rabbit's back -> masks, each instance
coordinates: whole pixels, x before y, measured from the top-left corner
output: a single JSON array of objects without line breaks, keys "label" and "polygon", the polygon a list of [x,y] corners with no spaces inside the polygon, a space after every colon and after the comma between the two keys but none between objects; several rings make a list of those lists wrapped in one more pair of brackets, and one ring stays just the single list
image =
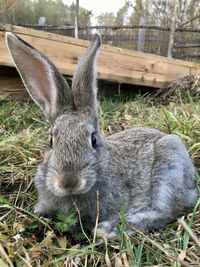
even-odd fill
[{"label": "rabbit's back", "polygon": [[[139,127],[136,127],[119,132],[108,137],[107,138],[108,150],[110,154],[112,172],[120,173],[124,176],[128,177],[130,176],[132,181],[136,180],[145,180],[150,178],[154,180],[153,172],[155,171],[159,172],[161,169],[166,171],[166,173],[175,168],[179,167],[184,173],[184,177],[189,176],[194,177],[196,172],[191,159],[185,146],[178,136],[171,134],[166,134],[155,129]],[[184,183],[189,187],[191,183],[192,185],[195,178],[188,178]]]},{"label": "rabbit's back", "polygon": [[119,132],[107,137],[107,141],[110,149],[111,151],[116,148],[118,148],[128,150],[134,148],[134,150],[137,154],[137,150],[141,152],[141,149],[147,145],[153,144],[154,143],[166,134],[159,131],[155,129],[142,127],[135,127],[133,128],[124,130],[124,131]]},{"label": "rabbit's back", "polygon": [[134,187],[137,191],[137,183],[141,191],[144,182],[144,186],[145,190],[149,190],[147,184],[151,185],[150,184],[150,179],[152,168],[155,158],[155,145],[158,140],[162,138],[165,134],[155,129],[138,127],[133,127],[135,128],[125,130],[121,132],[112,135],[107,138],[108,149],[110,156],[110,168],[112,169],[111,173],[118,179],[122,182],[130,180],[131,185],[132,187],[134,183]]},{"label": "rabbit's back", "polygon": [[193,164],[185,147],[178,136],[174,135],[165,134],[154,129],[135,127],[115,134],[107,138],[109,152],[111,156],[110,171],[112,178],[121,187],[122,197],[126,197],[129,203],[131,212],[132,213],[150,205],[157,209],[166,210],[170,210],[170,216],[177,216],[177,212],[182,211],[184,207],[190,206],[196,200],[198,195],[195,180],[195,170]]}]

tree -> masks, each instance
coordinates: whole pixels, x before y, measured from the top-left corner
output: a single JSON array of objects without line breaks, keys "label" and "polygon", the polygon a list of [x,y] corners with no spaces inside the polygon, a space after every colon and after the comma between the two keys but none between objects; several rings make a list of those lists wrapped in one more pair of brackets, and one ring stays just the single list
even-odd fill
[{"label": "tree", "polygon": [[15,9],[17,5],[21,4],[22,1],[20,0],[0,0],[0,15],[1,19],[0,22],[7,23],[11,22],[10,21],[14,22],[15,18]]},{"label": "tree", "polygon": [[124,5],[118,10],[116,18],[116,25],[121,26],[126,25],[129,20],[128,15],[129,8],[133,6],[132,5],[131,1],[125,1]]},{"label": "tree", "polygon": [[141,0],[136,0],[135,3],[135,5],[133,7],[133,11],[129,19],[129,24],[132,25],[139,25],[140,18],[144,11],[143,5]]},{"label": "tree", "polygon": [[[178,18],[177,19],[179,25],[183,25],[188,26],[192,28],[194,27],[198,27],[200,22],[200,1],[198,0],[189,0],[191,1],[183,0],[179,0]],[[197,16],[197,19],[193,19],[196,18]]]},{"label": "tree", "polygon": [[75,38],[78,38],[79,22],[79,0],[76,0],[75,16]]},{"label": "tree", "polygon": [[168,53],[167,55],[168,57],[172,57],[172,54],[174,43],[175,30],[176,26],[177,16],[178,0],[174,0],[173,9],[173,14],[171,22],[171,29],[169,39],[168,49]]},{"label": "tree", "polygon": [[98,26],[102,26],[106,28],[104,28],[99,30],[99,31],[102,36],[104,35],[108,36],[109,35],[113,35],[114,31],[110,28],[109,29],[105,27],[115,26],[116,18],[113,12],[105,12],[107,13],[102,13],[101,15],[97,17],[97,24]]},{"label": "tree", "polygon": [[[38,24],[39,18],[44,16],[46,19],[46,24],[57,25],[68,25],[75,26],[74,16],[75,17],[75,4],[68,6],[64,4],[63,0],[0,0],[0,14],[1,22],[7,23],[22,24],[20,25],[27,24]],[[81,26],[85,27],[90,25],[91,12],[81,7],[80,8],[80,13],[79,20]]]},{"label": "tree", "polygon": [[[81,7],[80,5],[79,10],[79,26],[84,27],[90,26],[91,25],[90,18],[92,13],[86,9]],[[72,3],[69,8],[69,14],[68,21],[70,25],[75,26],[75,21],[74,19],[76,11],[76,5],[73,3]]]},{"label": "tree", "polygon": [[[147,0],[143,0],[142,3],[142,11],[144,12],[141,12],[139,20],[139,26],[145,26],[147,22],[148,14],[148,9],[149,1]],[[138,33],[138,51],[140,51],[144,52],[145,48],[145,41],[146,29],[144,28],[139,28]]]},{"label": "tree", "polygon": [[35,23],[35,18],[34,11],[32,7],[32,2],[31,0],[28,0],[24,1],[20,1],[13,11],[14,17],[15,17],[15,21],[10,21],[11,23],[18,24],[24,24],[28,23],[30,24]]},{"label": "tree", "polygon": [[101,13],[101,15],[97,17],[97,25],[102,26],[111,26],[115,25],[116,18],[113,12],[108,12],[104,13]]}]

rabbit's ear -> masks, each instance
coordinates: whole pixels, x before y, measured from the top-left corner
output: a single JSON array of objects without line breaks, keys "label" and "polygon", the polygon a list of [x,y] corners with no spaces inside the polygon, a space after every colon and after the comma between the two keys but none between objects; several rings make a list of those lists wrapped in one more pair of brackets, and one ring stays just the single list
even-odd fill
[{"label": "rabbit's ear", "polygon": [[8,32],[6,35],[6,42],[16,67],[28,92],[33,99],[43,110],[47,118],[52,123],[58,115],[64,111],[72,110],[73,106],[72,95],[69,86],[66,81],[53,64],[41,53],[17,36],[13,34]]},{"label": "rabbit's ear", "polygon": [[82,57],[79,62],[76,69],[72,82],[72,91],[74,104],[77,109],[81,109],[86,107],[90,107],[91,111],[96,113],[98,109],[97,98],[96,96],[97,92],[97,87],[96,80],[97,76],[96,63],[96,59],[101,43],[101,38],[99,34],[95,34],[95,35],[91,44]]}]

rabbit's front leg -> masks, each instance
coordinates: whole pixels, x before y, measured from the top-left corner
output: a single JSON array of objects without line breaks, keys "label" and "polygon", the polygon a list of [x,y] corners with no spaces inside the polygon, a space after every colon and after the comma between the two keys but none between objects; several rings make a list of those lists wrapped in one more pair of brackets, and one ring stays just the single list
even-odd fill
[{"label": "rabbit's front leg", "polygon": [[[103,238],[103,236],[109,239],[111,239],[118,236],[117,226],[118,224],[118,220],[108,220],[106,221],[100,222],[97,227],[96,232],[97,236],[102,236]],[[95,232],[94,229],[93,232]]]},{"label": "rabbit's front leg", "polygon": [[58,197],[54,195],[50,192],[48,191],[44,191],[38,190],[38,199],[34,207],[34,213],[38,215],[43,217],[50,218],[54,217],[55,215],[61,211],[65,213],[69,212],[73,205],[68,197]]},{"label": "rabbit's front leg", "polygon": [[52,218],[55,214],[57,212],[55,208],[55,207],[50,206],[46,203],[43,201],[39,201],[35,204],[34,209],[34,213],[39,216],[41,216],[47,218]]},{"label": "rabbit's front leg", "polygon": [[36,215],[48,218],[52,218],[59,210],[59,207],[57,199],[49,191],[45,190],[43,190],[43,191],[39,189],[38,192],[38,199],[34,207],[34,212]]}]

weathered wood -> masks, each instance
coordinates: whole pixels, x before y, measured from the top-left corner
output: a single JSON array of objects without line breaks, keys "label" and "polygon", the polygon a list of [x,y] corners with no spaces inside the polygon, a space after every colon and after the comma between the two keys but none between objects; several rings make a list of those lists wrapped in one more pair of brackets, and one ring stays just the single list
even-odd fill
[{"label": "weathered wood", "polygon": [[[150,54],[127,50],[107,45],[102,45],[101,51],[98,61],[99,79],[122,83],[133,84],[158,88],[165,85],[171,81],[180,77],[191,73],[192,74],[200,73],[200,64],[185,61],[177,60]],[[48,56],[63,74],[68,76],[73,74],[78,61],[90,43],[87,41],[58,35],[26,28],[10,25],[0,24],[0,65],[7,66],[14,66],[11,58],[5,43],[5,32],[10,31],[14,33]]]}]

